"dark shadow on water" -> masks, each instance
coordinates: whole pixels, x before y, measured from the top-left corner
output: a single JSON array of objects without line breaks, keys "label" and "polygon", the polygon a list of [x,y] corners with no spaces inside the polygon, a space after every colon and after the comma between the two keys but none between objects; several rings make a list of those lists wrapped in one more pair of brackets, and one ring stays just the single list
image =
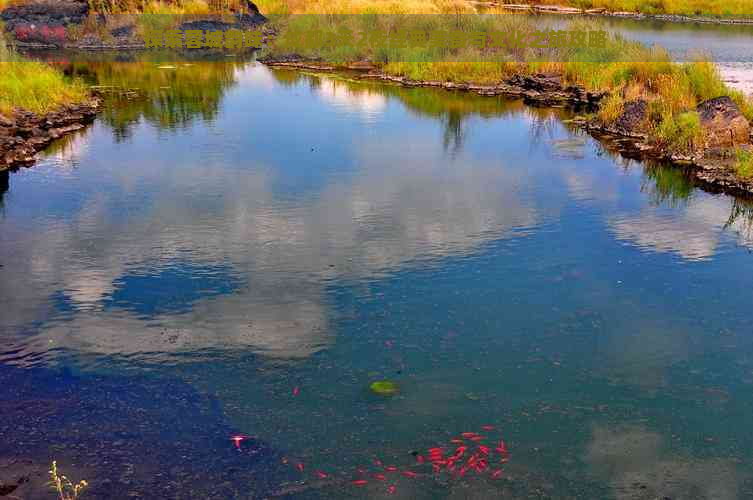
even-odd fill
[{"label": "dark shadow on water", "polygon": [[[268,445],[251,438],[244,440],[240,449],[235,448],[231,439],[237,432],[225,419],[218,400],[200,393],[180,380],[144,375],[129,376],[77,375],[65,369],[25,369],[0,364],[0,384],[5,388],[0,394],[0,479],[22,475],[25,467],[47,467],[55,459],[73,479],[87,479],[90,483],[86,498],[264,498],[275,492],[291,472],[281,465],[282,454]],[[48,478],[29,477],[29,481],[20,485],[16,493],[23,498],[50,498],[45,485],[38,483]]]},{"label": "dark shadow on water", "polygon": [[4,207],[3,206],[3,199],[5,194],[9,189],[9,170],[4,170],[0,172],[0,208]]}]

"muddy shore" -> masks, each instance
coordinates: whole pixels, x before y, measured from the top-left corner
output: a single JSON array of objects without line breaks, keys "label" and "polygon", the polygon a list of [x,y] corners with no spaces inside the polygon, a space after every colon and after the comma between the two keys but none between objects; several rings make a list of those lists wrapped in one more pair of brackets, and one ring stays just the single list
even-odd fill
[{"label": "muddy shore", "polygon": [[[577,111],[593,112],[597,109],[600,101],[606,96],[605,92],[590,92],[579,86],[573,85],[564,86],[556,75],[516,75],[503,82],[493,85],[481,85],[436,81],[419,81],[382,73],[368,63],[356,63],[343,68],[315,61],[261,59],[262,64],[275,67],[327,72],[339,72],[348,71],[350,76],[356,79],[380,81],[411,87],[431,87],[454,91],[464,91],[487,96],[503,96],[523,99],[526,104],[537,106],[568,106]],[[748,197],[753,196],[753,179],[739,178],[732,169],[735,159],[733,152],[722,148],[710,148],[702,154],[682,154],[666,151],[651,144],[646,135],[627,131],[619,127],[602,125],[595,120],[576,116],[571,125],[588,133],[599,141],[610,143],[611,147],[627,158],[638,160],[650,160],[667,162],[684,169],[698,183],[709,190]],[[753,135],[747,141],[753,144]]]}]

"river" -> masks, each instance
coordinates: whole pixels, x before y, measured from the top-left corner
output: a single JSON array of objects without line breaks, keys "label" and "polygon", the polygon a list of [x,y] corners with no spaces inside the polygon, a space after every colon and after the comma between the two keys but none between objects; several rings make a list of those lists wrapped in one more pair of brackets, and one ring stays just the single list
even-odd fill
[{"label": "river", "polygon": [[[568,110],[527,108],[520,101],[351,81],[346,78],[283,71],[241,61],[221,63],[80,63],[68,69],[92,82],[140,89],[138,98],[111,101],[93,126],[54,145],[33,168],[6,174],[0,186],[0,411],[0,474],[40,473],[54,458],[74,479],[89,479],[92,498],[365,498],[696,498],[723,500],[752,496],[750,415],[753,410],[753,347],[748,290],[753,273],[752,203],[700,190],[678,169],[626,160],[567,125]],[[493,452],[492,470],[436,474],[420,460],[432,446],[453,450],[462,433],[479,432],[492,449],[503,439],[509,453]],[[368,386],[383,379],[398,384],[397,395],[378,396]],[[44,499],[45,488],[36,484],[31,497]]]}]

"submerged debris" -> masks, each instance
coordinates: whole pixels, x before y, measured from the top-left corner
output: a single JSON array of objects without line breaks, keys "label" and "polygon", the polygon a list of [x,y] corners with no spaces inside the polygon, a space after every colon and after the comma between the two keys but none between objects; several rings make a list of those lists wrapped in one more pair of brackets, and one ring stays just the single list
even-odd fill
[{"label": "submerged debris", "polygon": [[393,382],[384,380],[386,381],[378,381],[374,382],[370,385],[370,389],[373,393],[381,395],[389,396],[397,394],[399,391],[398,385]]}]

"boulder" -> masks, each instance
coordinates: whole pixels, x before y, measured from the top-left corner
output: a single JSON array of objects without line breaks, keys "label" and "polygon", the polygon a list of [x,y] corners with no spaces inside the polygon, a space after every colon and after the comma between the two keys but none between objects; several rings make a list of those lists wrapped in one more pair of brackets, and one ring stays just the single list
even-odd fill
[{"label": "boulder", "polygon": [[727,147],[732,147],[742,144],[747,144],[750,140],[751,130],[749,122],[742,114],[737,106],[728,95],[701,102],[697,107],[700,118],[701,125],[706,135],[706,146],[710,148]]},{"label": "boulder", "polygon": [[562,90],[562,79],[560,75],[554,74],[546,74],[522,75],[516,74],[506,81],[508,84],[519,87],[525,90],[540,92],[553,92]]},{"label": "boulder", "polygon": [[641,99],[625,102],[623,106],[623,110],[621,114],[614,123],[614,127],[619,131],[627,135],[641,134],[645,132],[648,121],[648,103],[644,100]]}]

